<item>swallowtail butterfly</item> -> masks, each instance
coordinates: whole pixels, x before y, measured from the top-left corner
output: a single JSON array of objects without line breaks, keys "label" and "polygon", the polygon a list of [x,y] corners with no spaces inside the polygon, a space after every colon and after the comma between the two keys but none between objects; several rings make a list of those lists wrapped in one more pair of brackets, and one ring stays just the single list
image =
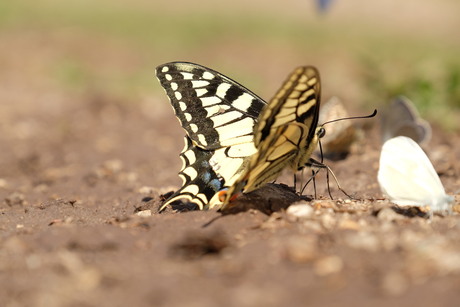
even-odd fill
[{"label": "swallowtail butterfly", "polygon": [[199,208],[226,207],[231,199],[241,192],[249,192],[276,178],[284,168],[289,167],[295,171],[309,165],[311,155],[324,131],[321,127],[317,128],[320,98],[320,83],[318,70],[310,66],[297,68],[289,77],[275,96],[268,104],[256,95],[235,81],[213,70],[196,64],[181,62],[173,62],[159,66],[156,71],[158,79],[166,91],[177,117],[186,133],[185,146],[181,154],[183,166],[179,174],[183,181],[182,187],[169,198],[160,209],[181,198],[186,198],[197,204]]}]

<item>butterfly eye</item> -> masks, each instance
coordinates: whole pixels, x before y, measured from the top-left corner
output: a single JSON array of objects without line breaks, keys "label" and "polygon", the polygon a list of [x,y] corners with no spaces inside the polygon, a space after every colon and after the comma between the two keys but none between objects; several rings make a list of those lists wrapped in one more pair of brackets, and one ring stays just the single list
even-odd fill
[{"label": "butterfly eye", "polygon": [[320,127],[317,133],[318,138],[323,138],[326,134],[326,130],[322,127]]}]

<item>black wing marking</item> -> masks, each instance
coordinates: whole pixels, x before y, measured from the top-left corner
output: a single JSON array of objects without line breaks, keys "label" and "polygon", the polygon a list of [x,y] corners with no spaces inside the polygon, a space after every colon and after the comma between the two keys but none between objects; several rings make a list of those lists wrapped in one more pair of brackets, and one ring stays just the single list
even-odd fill
[{"label": "black wing marking", "polygon": [[201,211],[217,191],[221,190],[225,183],[225,180],[217,174],[210,162],[215,151],[204,150],[194,145],[189,137],[185,136],[185,145],[180,155],[184,165],[179,173],[179,175],[183,181],[183,186],[167,199],[165,203],[161,206],[160,211],[173,202],[184,198],[198,205]]}]

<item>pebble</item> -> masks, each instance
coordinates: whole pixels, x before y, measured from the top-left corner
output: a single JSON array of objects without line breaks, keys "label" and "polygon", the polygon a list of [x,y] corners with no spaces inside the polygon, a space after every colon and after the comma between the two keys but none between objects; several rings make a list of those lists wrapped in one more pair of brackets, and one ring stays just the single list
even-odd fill
[{"label": "pebble", "polygon": [[121,160],[117,159],[110,159],[112,160],[108,160],[103,163],[103,168],[104,168],[114,173],[119,172],[123,167],[123,163]]},{"label": "pebble", "polygon": [[139,188],[138,193],[143,194],[149,195],[153,193],[154,189],[153,187],[147,186],[141,186],[143,187]]},{"label": "pebble", "polygon": [[336,223],[336,219],[333,214],[329,213],[328,213],[321,215],[321,223],[323,227],[327,230],[331,230],[335,227]]},{"label": "pebble", "polygon": [[389,207],[383,207],[378,213],[377,218],[383,221],[393,221],[400,220],[406,218],[402,215],[397,213],[392,209]]},{"label": "pebble", "polygon": [[342,219],[339,223],[338,228],[342,229],[353,230],[357,230],[357,231],[361,229],[361,227],[359,223],[353,220],[349,219]]},{"label": "pebble", "polygon": [[138,216],[144,217],[148,217],[152,216],[152,211],[149,209],[141,211],[140,211],[135,214]]},{"label": "pebble", "polygon": [[302,223],[303,227],[309,231],[316,233],[321,233],[323,229],[319,222],[312,220],[307,220]]},{"label": "pebble", "polygon": [[316,200],[312,202],[312,206],[318,209],[323,208],[335,208],[337,207],[335,202],[331,200]]},{"label": "pebble", "polygon": [[14,206],[23,206],[27,205],[27,201],[25,201],[25,196],[22,194],[17,192],[13,192],[4,199],[4,201],[7,205],[11,207]]},{"label": "pebble", "polygon": [[383,278],[381,287],[384,293],[385,294],[391,296],[399,296],[406,292],[409,286],[407,278],[404,277],[401,273],[397,272],[391,272],[386,274]]},{"label": "pebble", "polygon": [[299,203],[295,203],[288,207],[286,211],[287,219],[291,222],[306,220],[311,218],[314,216],[314,212],[315,210],[306,202],[297,202]]},{"label": "pebble", "polygon": [[0,178],[0,188],[7,188],[8,184],[6,180],[2,178]]},{"label": "pebble", "polygon": [[343,268],[343,261],[339,256],[335,255],[331,255],[331,256],[322,257],[322,258],[318,260],[314,263],[314,267],[315,273],[319,276],[325,276],[340,272]]},{"label": "pebble", "polygon": [[348,233],[345,237],[345,243],[349,246],[356,249],[359,249],[371,252],[375,252],[379,250],[380,244],[378,239],[374,234],[367,232],[360,232],[356,233]]},{"label": "pebble", "polygon": [[292,237],[287,241],[286,248],[286,255],[289,260],[295,263],[303,263],[310,262],[316,259],[319,255],[318,245],[316,236],[295,236],[297,237]]}]

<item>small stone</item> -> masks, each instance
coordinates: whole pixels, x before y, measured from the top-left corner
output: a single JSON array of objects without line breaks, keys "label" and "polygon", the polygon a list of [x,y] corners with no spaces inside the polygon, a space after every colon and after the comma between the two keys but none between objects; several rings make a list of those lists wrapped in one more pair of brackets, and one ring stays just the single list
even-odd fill
[{"label": "small stone", "polygon": [[0,179],[0,188],[6,188],[8,185],[7,181],[5,179],[1,178]]},{"label": "small stone", "polygon": [[342,219],[339,223],[338,227],[339,229],[356,230],[360,230],[361,228],[360,224],[355,221],[354,221],[350,219]]},{"label": "small stone", "polygon": [[375,252],[378,251],[380,246],[378,238],[374,235],[368,232],[360,232],[358,233],[349,233],[346,237],[345,235],[345,240],[346,244],[353,248],[364,250],[371,252]]},{"label": "small stone", "polygon": [[17,192],[13,192],[4,199],[4,201],[7,205],[11,207],[14,206],[23,206],[27,205],[27,201],[25,201],[25,196],[22,194]]},{"label": "small stone", "polygon": [[315,273],[319,276],[324,276],[329,275],[340,272],[343,268],[343,261],[340,257],[335,255],[330,255],[332,256],[327,256],[320,259],[315,262],[314,267]]},{"label": "small stone", "polygon": [[103,163],[103,167],[107,170],[112,172],[115,173],[119,172],[123,167],[123,163],[121,160],[115,159],[111,159],[113,160],[108,160]]},{"label": "small stone", "polygon": [[336,204],[334,201],[330,200],[316,200],[312,202],[312,206],[317,209],[324,208],[333,208],[331,209],[337,208]]},{"label": "small stone", "polygon": [[34,191],[36,192],[40,192],[42,193],[48,190],[49,188],[50,187],[46,184],[42,183],[43,184],[38,184],[38,185],[34,187]]},{"label": "small stone", "polygon": [[150,209],[146,210],[140,211],[135,214],[138,216],[145,217],[149,217],[152,216],[152,213]]},{"label": "small stone", "polygon": [[286,247],[286,255],[289,260],[296,263],[304,263],[312,261],[318,257],[319,253],[317,243],[317,238],[314,236],[296,236],[298,237],[293,237],[288,240]]},{"label": "small stone", "polygon": [[326,213],[321,216],[321,223],[323,227],[327,230],[331,230],[335,227],[336,223],[337,222],[335,217],[330,213]]},{"label": "small stone", "polygon": [[317,233],[321,233],[323,229],[319,222],[314,220],[307,220],[302,223],[303,227],[312,232]]},{"label": "small stone", "polygon": [[407,280],[401,273],[397,272],[390,272],[384,276],[381,287],[384,293],[391,296],[398,296],[403,294],[408,288],[408,282]]},{"label": "small stone", "polygon": [[287,219],[292,222],[304,220],[312,218],[314,214],[314,209],[306,202],[302,202],[298,203],[295,203],[287,208],[286,212],[287,216]]},{"label": "small stone", "polygon": [[379,219],[385,221],[392,221],[404,219],[404,216],[397,213],[392,209],[389,207],[384,207],[378,212],[377,217]]},{"label": "small stone", "polygon": [[143,194],[149,195],[153,193],[154,189],[153,187],[148,186],[144,186],[140,188],[139,187],[138,193]]}]

